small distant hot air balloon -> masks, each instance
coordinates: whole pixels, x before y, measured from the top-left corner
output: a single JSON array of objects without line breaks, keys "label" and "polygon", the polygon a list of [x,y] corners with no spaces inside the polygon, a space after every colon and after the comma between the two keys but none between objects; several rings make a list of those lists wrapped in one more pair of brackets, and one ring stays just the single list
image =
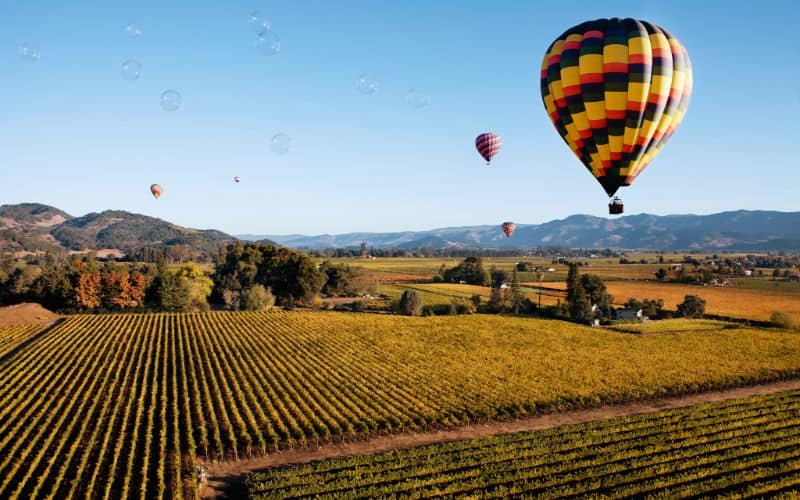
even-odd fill
[{"label": "small distant hot air balloon", "polygon": [[[559,134],[576,156],[599,182],[611,198],[620,187],[630,185],[660,151],[684,118],[692,92],[692,69],[687,52],[683,45],[665,29],[645,21],[614,18],[586,22],[568,29],[549,46],[541,64],[541,95],[547,113]],[[610,214],[623,213],[623,203],[615,197],[609,205]]]},{"label": "small distant hot air balloon", "polygon": [[502,230],[508,239],[512,236],[515,230],[516,226],[516,224],[512,222],[506,222],[502,223]]},{"label": "small distant hot air balloon", "polygon": [[150,190],[153,196],[157,199],[159,199],[163,192],[163,188],[158,184],[153,184],[150,186]]},{"label": "small distant hot air balloon", "polygon": [[239,177],[241,176],[234,176],[233,178],[236,183],[239,183],[241,178]]},{"label": "small distant hot air balloon", "polygon": [[502,145],[501,137],[494,132],[480,134],[475,141],[476,148],[481,156],[486,160],[487,165],[489,165],[492,159],[500,149]]}]

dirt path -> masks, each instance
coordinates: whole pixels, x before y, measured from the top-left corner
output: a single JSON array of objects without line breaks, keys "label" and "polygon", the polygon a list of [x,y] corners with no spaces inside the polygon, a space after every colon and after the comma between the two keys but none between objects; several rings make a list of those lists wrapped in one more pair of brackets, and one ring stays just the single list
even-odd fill
[{"label": "dirt path", "polygon": [[330,458],[375,453],[416,446],[536,430],[592,421],[640,414],[710,402],[716,402],[745,397],[800,389],[800,378],[772,383],[634,403],[616,405],[522,418],[517,420],[493,422],[464,426],[453,429],[386,435],[367,440],[324,445],[281,452],[262,457],[231,462],[215,462],[203,463],[207,471],[207,482],[201,486],[201,498],[224,498],[226,491],[239,492],[241,487],[240,478],[246,472],[284,465],[305,463]]}]

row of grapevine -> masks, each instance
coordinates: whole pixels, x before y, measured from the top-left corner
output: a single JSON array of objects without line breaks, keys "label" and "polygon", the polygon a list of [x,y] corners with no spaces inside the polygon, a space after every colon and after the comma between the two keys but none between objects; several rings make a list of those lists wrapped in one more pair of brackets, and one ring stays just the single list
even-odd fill
[{"label": "row of grapevine", "polygon": [[14,325],[10,326],[0,327],[0,358],[7,354],[24,342],[42,330],[43,327],[36,325]]},{"label": "row of grapevine", "polygon": [[800,390],[606,421],[595,422],[541,431],[422,447],[375,455],[337,459],[249,474],[245,480],[251,499],[346,496],[351,498],[457,496],[486,498],[516,496],[543,497],[646,497],[673,498],[695,496],[770,496],[800,491]]},{"label": "row of grapevine", "polygon": [[96,498],[193,497],[197,490],[196,460],[233,460],[296,446],[501,417],[780,378],[800,373],[800,334],[744,329],[639,337],[550,321],[484,316],[449,318],[416,318],[324,312],[214,313],[198,314],[143,314],[74,316],[0,356],[0,498],[79,497]]}]

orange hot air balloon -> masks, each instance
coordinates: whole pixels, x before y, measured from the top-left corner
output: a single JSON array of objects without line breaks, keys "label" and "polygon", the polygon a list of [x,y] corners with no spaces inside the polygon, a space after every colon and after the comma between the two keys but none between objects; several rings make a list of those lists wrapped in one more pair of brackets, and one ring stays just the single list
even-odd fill
[{"label": "orange hot air balloon", "polygon": [[502,223],[502,230],[508,239],[512,236],[515,230],[516,226],[516,224],[512,222],[506,222]]},{"label": "orange hot air balloon", "polygon": [[241,178],[239,177],[241,176],[234,176],[233,178],[236,183],[239,183]]},{"label": "orange hot air balloon", "polygon": [[163,188],[158,184],[153,184],[150,186],[150,190],[153,196],[157,199],[159,199],[163,192]]}]

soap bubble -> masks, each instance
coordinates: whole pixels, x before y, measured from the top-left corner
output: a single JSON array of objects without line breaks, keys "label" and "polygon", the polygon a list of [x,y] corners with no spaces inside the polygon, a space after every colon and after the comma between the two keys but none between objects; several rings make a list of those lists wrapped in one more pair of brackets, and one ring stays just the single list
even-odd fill
[{"label": "soap bubble", "polygon": [[359,76],[356,87],[359,93],[366,95],[374,94],[377,90],[377,83],[370,79],[366,73],[363,73]]},{"label": "soap bubble", "polygon": [[406,98],[407,102],[409,106],[415,109],[423,109],[429,106],[431,102],[430,96],[422,94],[412,87],[413,88],[409,88]]},{"label": "soap bubble", "polygon": [[259,33],[263,31],[267,31],[270,29],[271,25],[270,21],[261,15],[259,11],[252,11],[249,16],[248,20],[250,25]]},{"label": "soap bubble", "polygon": [[161,108],[165,111],[172,112],[178,110],[181,104],[181,94],[175,90],[170,89],[163,92],[160,99]]},{"label": "soap bubble", "polygon": [[130,23],[125,26],[124,31],[131,37],[135,37],[133,38],[139,37],[142,33],[141,29],[138,25],[133,23]]},{"label": "soap bubble", "polygon": [[270,56],[277,54],[281,48],[281,44],[278,35],[271,31],[265,30],[258,34],[255,45],[257,51],[263,55]]},{"label": "soap bubble", "polygon": [[122,63],[121,71],[121,75],[123,79],[130,81],[134,81],[139,79],[141,71],[141,65],[138,61],[134,60],[127,60]]},{"label": "soap bubble", "polygon": [[40,58],[40,54],[39,49],[37,45],[30,43],[26,42],[21,44],[20,49],[20,55],[22,58],[31,62],[37,62]]},{"label": "soap bubble", "polygon": [[274,135],[271,139],[270,144],[270,148],[273,153],[281,155],[288,153],[291,143],[291,138],[287,134],[283,133],[279,133]]}]

